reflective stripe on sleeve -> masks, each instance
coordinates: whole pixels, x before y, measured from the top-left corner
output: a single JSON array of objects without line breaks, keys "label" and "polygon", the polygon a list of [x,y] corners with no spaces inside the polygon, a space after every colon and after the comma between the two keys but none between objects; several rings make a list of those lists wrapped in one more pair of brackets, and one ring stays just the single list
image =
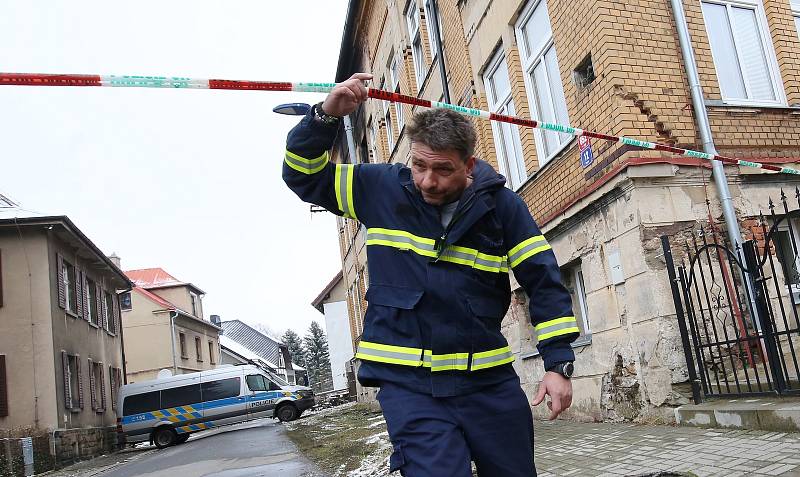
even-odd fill
[{"label": "reflective stripe on sleeve", "polygon": [[574,316],[558,318],[537,324],[535,327],[537,334],[537,339],[540,341],[555,337],[572,333],[580,333],[576,320]]},{"label": "reflective stripe on sleeve", "polygon": [[344,217],[358,220],[354,210],[353,195],[353,189],[355,165],[349,164],[337,164],[335,167],[335,193],[339,210],[343,212]]},{"label": "reflective stripe on sleeve", "polygon": [[510,347],[508,346],[485,352],[474,353],[470,369],[472,371],[493,367],[509,363],[514,361],[514,357]]},{"label": "reflective stripe on sleeve", "polygon": [[422,362],[422,349],[395,346],[369,342],[362,340],[359,344],[356,357],[360,359],[385,363],[412,366],[421,366]]},{"label": "reflective stripe on sleeve", "polygon": [[288,166],[297,171],[309,175],[314,174],[322,170],[328,164],[328,155],[327,151],[317,158],[311,159],[307,159],[291,152],[287,150],[285,154],[285,161]]},{"label": "reflective stripe on sleeve", "polygon": [[515,267],[526,259],[546,250],[551,250],[551,247],[543,235],[538,235],[529,238],[512,248],[508,254],[508,261],[511,267]]}]

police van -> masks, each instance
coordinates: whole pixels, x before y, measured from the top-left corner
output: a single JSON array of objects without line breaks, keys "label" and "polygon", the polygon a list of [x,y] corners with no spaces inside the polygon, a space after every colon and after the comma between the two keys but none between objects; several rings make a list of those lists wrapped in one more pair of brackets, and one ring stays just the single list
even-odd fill
[{"label": "police van", "polygon": [[117,409],[122,411],[117,428],[121,443],[152,442],[160,449],[185,442],[191,433],[220,426],[266,417],[273,417],[283,421],[290,421],[299,417],[303,411],[313,406],[315,401],[313,391],[305,386],[292,386],[270,370],[253,364],[242,364],[225,366],[211,370],[174,376],[125,385],[120,390]]}]

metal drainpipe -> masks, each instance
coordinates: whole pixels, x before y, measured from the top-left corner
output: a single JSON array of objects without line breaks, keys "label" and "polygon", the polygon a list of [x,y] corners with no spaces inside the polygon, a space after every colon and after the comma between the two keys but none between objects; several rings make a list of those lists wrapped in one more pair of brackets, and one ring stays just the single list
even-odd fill
[{"label": "metal drainpipe", "polygon": [[431,6],[430,11],[432,18],[428,25],[432,32],[436,41],[437,52],[439,61],[439,69],[441,78],[444,102],[451,103],[449,88],[447,80],[446,69],[444,62],[444,57],[442,43],[442,37],[439,28],[440,23],[439,20],[438,0],[431,0],[430,3]]},{"label": "metal drainpipe", "polygon": [[173,375],[177,375],[177,366],[175,340],[175,320],[178,315],[177,311],[170,312],[171,339],[172,352],[173,366]]},{"label": "metal drainpipe", "polygon": [[[670,0],[672,5],[685,68],[687,74],[696,123],[704,151],[709,154],[718,154],[713,141],[705,104],[685,15],[682,0]],[[713,177],[719,193],[729,239],[733,246],[741,241],[741,236],[722,162],[712,159]]]},{"label": "metal drainpipe", "polygon": [[348,148],[350,159],[350,164],[357,164],[355,145],[353,135],[353,126],[350,118],[350,114],[343,117],[343,122]]},{"label": "metal drainpipe", "polygon": [[[717,154],[712,135],[703,94],[700,82],[682,0],[670,0],[672,8],[690,90],[695,119],[704,151],[709,154]],[[718,190],[729,241],[735,249],[737,243],[741,245],[741,235],[723,165],[720,161],[712,160],[713,179]],[[751,315],[754,319],[754,324],[760,329],[759,321],[757,317],[757,308],[754,301],[754,287],[750,280],[749,274],[744,274],[748,277],[745,282],[750,298],[749,302]]]}]

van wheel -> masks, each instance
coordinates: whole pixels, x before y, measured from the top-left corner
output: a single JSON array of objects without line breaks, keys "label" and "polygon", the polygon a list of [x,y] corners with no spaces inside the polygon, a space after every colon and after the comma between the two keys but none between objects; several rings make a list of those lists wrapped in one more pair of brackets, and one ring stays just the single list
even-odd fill
[{"label": "van wheel", "polygon": [[153,441],[157,448],[162,449],[173,445],[177,443],[178,438],[176,432],[171,428],[167,427],[163,427],[156,430],[153,437]]},{"label": "van wheel", "polygon": [[282,422],[286,422],[294,420],[299,417],[299,413],[296,407],[292,404],[284,404],[277,409],[275,413],[276,417]]},{"label": "van wheel", "polygon": [[176,444],[180,444],[184,443],[189,439],[190,435],[189,433],[185,433],[177,436],[176,443]]}]

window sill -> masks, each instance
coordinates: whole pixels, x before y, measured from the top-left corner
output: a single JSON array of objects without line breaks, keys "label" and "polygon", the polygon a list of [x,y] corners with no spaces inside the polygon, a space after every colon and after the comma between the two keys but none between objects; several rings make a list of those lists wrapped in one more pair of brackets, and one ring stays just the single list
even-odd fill
[{"label": "window sill", "polygon": [[[589,335],[579,337],[575,342],[571,343],[571,348],[574,349],[583,347],[591,345],[592,341],[592,337],[590,333]],[[536,347],[533,351],[525,353],[520,353],[520,359],[525,360],[538,357],[541,355]]]},{"label": "window sill", "polygon": [[100,326],[97,324],[90,322],[87,323],[92,327],[96,329],[100,329]]},{"label": "window sill", "polygon": [[73,318],[77,319],[79,318],[77,314],[77,313],[74,312],[70,310],[66,310],[65,308],[65,314]]},{"label": "window sill", "polygon": [[770,109],[781,110],[800,111],[800,105],[788,105],[784,103],[761,103],[757,102],[735,101],[715,100],[705,99],[705,107],[735,108],[758,109]]},{"label": "window sill", "polygon": [[181,359],[186,360],[190,359],[187,357],[189,356],[181,356]]}]

